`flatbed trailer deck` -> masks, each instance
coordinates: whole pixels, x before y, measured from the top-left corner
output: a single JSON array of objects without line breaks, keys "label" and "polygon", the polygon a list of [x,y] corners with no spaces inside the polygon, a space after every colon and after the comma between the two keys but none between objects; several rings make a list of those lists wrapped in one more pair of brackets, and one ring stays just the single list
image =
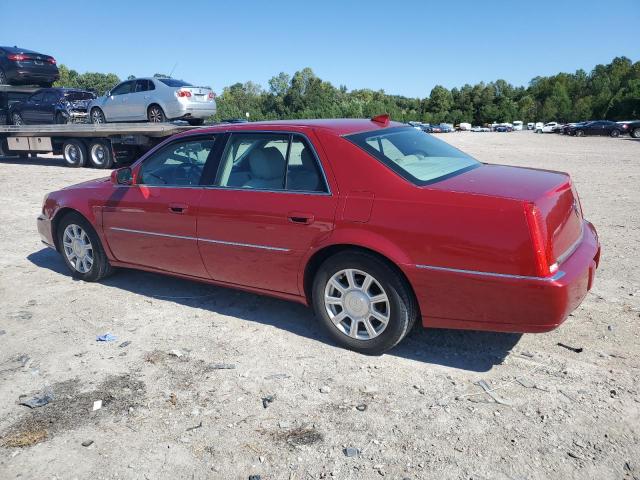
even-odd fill
[{"label": "flatbed trailer deck", "polygon": [[168,137],[197,127],[168,123],[108,123],[104,124],[64,124],[44,125],[0,126],[0,156],[9,155],[28,156],[28,154],[47,153],[61,154],[68,166],[75,167],[90,166],[96,168],[111,168],[116,164],[129,163]]}]

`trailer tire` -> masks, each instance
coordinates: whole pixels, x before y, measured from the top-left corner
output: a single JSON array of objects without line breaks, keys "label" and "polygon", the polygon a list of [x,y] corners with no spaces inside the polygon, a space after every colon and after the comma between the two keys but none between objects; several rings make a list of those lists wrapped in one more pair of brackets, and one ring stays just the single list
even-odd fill
[{"label": "trailer tire", "polygon": [[64,142],[63,149],[63,157],[67,166],[77,168],[85,166],[87,157],[87,150],[85,144],[80,140],[69,139]]},{"label": "trailer tire", "polygon": [[88,159],[91,167],[98,169],[109,169],[113,167],[114,161],[112,147],[110,142],[105,140],[94,140],[89,144],[88,155]]}]

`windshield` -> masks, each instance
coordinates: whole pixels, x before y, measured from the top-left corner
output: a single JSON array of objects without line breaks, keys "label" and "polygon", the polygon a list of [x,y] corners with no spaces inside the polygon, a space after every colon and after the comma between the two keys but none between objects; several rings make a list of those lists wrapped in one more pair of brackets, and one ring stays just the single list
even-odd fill
[{"label": "windshield", "polygon": [[77,91],[73,92],[68,92],[64,94],[65,99],[69,101],[90,100],[95,98],[94,94],[90,92],[86,92]]},{"label": "windshield", "polygon": [[379,160],[406,179],[417,185],[424,185],[450,177],[480,166],[479,162],[448,144],[424,132],[413,128],[399,127],[344,136],[349,140],[354,143]]},{"label": "windshield", "polygon": [[180,80],[168,78],[158,78],[155,80],[158,80],[164,84],[170,87],[187,87],[192,86],[190,83]]}]

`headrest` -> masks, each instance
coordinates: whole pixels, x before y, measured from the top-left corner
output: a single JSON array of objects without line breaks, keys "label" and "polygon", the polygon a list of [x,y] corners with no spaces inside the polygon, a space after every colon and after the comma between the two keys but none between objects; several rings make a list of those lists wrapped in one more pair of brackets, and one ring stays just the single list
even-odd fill
[{"label": "headrest", "polygon": [[285,163],[285,159],[281,152],[275,147],[269,147],[262,149],[257,149],[251,152],[249,160],[251,172],[253,177],[268,180],[280,178],[284,176]]}]

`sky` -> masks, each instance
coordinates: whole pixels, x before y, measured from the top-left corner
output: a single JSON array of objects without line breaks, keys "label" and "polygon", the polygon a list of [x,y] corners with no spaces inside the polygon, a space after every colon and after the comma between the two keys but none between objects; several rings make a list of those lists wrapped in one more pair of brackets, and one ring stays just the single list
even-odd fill
[{"label": "sky", "polygon": [[502,78],[515,85],[526,85],[534,77],[584,69],[589,72],[597,63],[608,63],[617,55],[640,61],[640,0],[594,1],[590,0],[434,1],[340,1],[238,0],[225,2],[193,0],[120,1],[50,0],[0,0],[0,45],[15,45],[53,55],[58,61],[78,71],[114,72],[121,78],[173,72],[173,76],[198,85],[209,85],[219,94],[225,86],[250,80],[267,87],[267,80],[282,71],[290,74],[310,66],[317,76],[337,86],[346,85],[348,89],[367,88],[413,97],[426,97],[436,84],[449,88]]}]

